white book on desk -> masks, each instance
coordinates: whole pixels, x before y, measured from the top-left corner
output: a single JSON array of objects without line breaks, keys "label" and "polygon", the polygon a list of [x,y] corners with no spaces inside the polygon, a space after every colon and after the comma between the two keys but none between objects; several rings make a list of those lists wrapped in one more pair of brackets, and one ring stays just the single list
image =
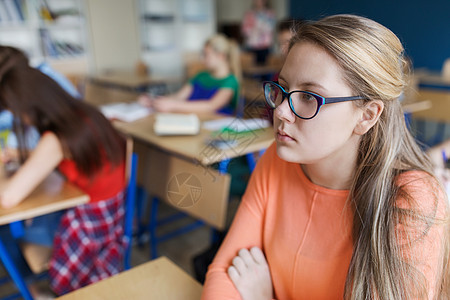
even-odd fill
[{"label": "white book on desk", "polygon": [[200,129],[200,122],[196,114],[186,114],[164,113],[158,113],[155,118],[154,131],[157,135],[195,135],[199,133]]},{"label": "white book on desk", "polygon": [[115,119],[127,122],[132,122],[145,117],[152,113],[152,109],[146,107],[142,105],[137,102],[131,103],[116,103],[104,105],[100,107],[101,112],[105,115],[106,118],[111,119]]}]

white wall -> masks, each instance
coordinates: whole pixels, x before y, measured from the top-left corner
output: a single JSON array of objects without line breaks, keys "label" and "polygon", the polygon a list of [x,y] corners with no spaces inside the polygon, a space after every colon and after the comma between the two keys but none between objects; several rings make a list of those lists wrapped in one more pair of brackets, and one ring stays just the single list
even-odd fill
[{"label": "white wall", "polygon": [[90,72],[99,73],[111,70],[130,70],[135,66],[138,61],[140,56],[138,31],[137,26],[137,10],[135,6],[135,1],[125,0],[85,0],[89,22],[90,48],[92,55],[92,62],[90,68]]},{"label": "white wall", "polygon": [[[253,0],[217,0],[217,19],[218,23],[236,23],[241,21],[243,17],[245,12],[250,9]],[[271,7],[275,10],[278,20],[286,18],[289,14],[288,13],[288,0],[270,0]]]}]

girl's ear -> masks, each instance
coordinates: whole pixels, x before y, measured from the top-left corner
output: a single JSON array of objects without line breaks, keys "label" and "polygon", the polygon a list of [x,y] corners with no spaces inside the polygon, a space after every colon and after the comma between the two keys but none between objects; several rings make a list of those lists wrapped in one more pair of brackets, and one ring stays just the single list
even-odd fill
[{"label": "girl's ear", "polygon": [[366,104],[362,109],[362,113],[360,118],[354,129],[354,133],[358,135],[363,135],[371,128],[375,125],[381,115],[384,108],[384,103],[380,100],[372,100]]}]

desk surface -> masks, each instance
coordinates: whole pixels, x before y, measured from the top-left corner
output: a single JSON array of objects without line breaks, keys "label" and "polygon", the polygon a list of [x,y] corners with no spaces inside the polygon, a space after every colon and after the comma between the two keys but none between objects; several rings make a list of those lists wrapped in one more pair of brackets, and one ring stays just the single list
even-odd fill
[{"label": "desk surface", "polygon": [[116,299],[133,299],[178,300],[197,300],[201,298],[202,286],[167,258],[162,257],[152,261],[138,266],[97,283],[91,285],[75,291],[59,298],[57,298],[62,300],[107,299],[111,300]]},{"label": "desk surface", "polygon": [[[131,123],[115,122],[114,125],[123,132],[163,150],[200,163],[205,166],[218,162],[226,158],[232,158],[240,156],[265,149],[273,142],[274,138],[273,128],[269,128],[261,129],[245,133],[241,133],[234,136],[223,134],[223,139],[233,139],[237,141],[237,145],[228,147],[219,151],[214,151],[208,141],[211,136],[212,132],[201,128],[200,134],[193,136],[157,136],[154,132],[153,127],[155,116],[150,116]],[[204,121],[220,118],[216,115],[214,116],[205,116],[199,118]]]},{"label": "desk surface", "polygon": [[262,82],[258,81],[259,80],[249,79],[247,78],[242,80],[241,88],[242,90],[242,94],[244,97],[246,101],[258,101],[264,103],[265,103],[265,101]]},{"label": "desk surface", "polygon": [[[67,182],[59,175],[53,172],[49,177],[34,190],[25,200],[15,207],[8,209],[0,208],[0,225],[8,224],[12,222],[31,218],[76,206],[77,205],[87,203],[89,200],[89,196]],[[6,178],[3,173],[0,176],[0,186],[6,184]]]}]

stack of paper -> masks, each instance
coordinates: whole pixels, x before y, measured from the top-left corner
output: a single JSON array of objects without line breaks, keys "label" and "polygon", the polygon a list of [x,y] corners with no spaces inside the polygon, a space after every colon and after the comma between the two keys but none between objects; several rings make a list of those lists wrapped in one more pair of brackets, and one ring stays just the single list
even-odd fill
[{"label": "stack of paper", "polygon": [[157,113],[154,128],[154,132],[158,135],[195,135],[199,133],[200,127],[200,122],[196,114],[186,114],[164,113]]},{"label": "stack of paper", "polygon": [[117,103],[105,105],[100,107],[101,112],[105,115],[106,118],[111,119],[116,119],[127,122],[132,122],[147,116],[152,113],[151,109],[141,105],[137,101],[132,103]]}]

